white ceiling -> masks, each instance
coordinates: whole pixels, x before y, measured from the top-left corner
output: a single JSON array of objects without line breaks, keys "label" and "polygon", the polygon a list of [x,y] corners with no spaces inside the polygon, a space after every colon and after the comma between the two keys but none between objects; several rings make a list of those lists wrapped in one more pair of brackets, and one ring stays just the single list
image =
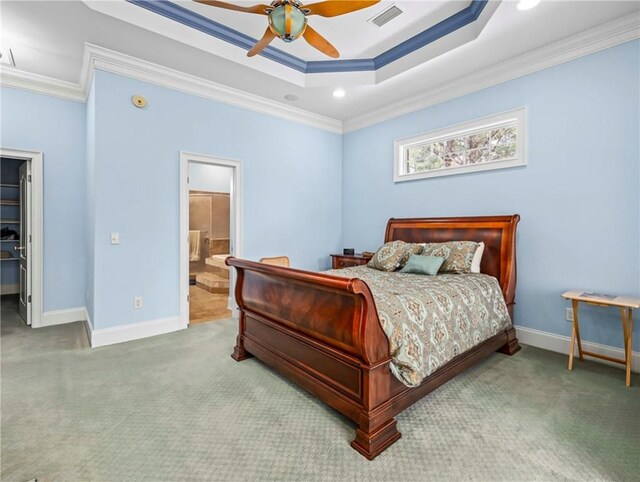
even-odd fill
[{"label": "white ceiling", "polygon": [[[621,17],[639,12],[640,1],[544,1],[532,11],[518,11],[513,1],[502,1],[478,38],[421,65],[376,85],[345,84],[320,87],[303,87],[285,80],[295,72],[285,66],[275,74],[268,74],[246,65],[247,60],[269,64],[275,63],[263,58],[246,59],[246,51],[181,25],[179,41],[98,12],[77,1],[0,1],[0,45],[12,48],[17,69],[77,83],[79,78],[85,41],[91,43],[277,101],[285,102],[284,95],[293,94],[299,98],[290,105],[341,120],[356,117],[408,97],[432,90],[470,75],[484,68]],[[311,18],[314,27],[341,49],[344,57],[368,57],[383,51],[403,36],[412,36],[413,29],[424,30],[424,25],[410,22],[406,15],[404,28],[376,36],[375,43],[365,32],[371,26],[365,21],[387,6],[378,6],[337,19]],[[191,8],[258,38],[264,29],[260,24],[261,16],[225,11],[194,4]],[[445,2],[418,2],[398,2],[399,6],[431,18],[448,8]],[[284,45],[281,41],[279,47],[308,60],[319,59],[311,48],[296,43]],[[94,8],[116,4],[130,12],[132,6],[145,15],[160,16],[121,1],[91,2]],[[338,86],[346,88],[347,96],[341,99],[332,98],[331,92]],[[158,18],[158,25],[175,25],[170,19]],[[366,23],[352,29],[350,17]],[[403,17],[399,17],[382,28],[390,27]],[[227,58],[214,54],[225,49]],[[128,21],[136,22],[135,14]]]}]

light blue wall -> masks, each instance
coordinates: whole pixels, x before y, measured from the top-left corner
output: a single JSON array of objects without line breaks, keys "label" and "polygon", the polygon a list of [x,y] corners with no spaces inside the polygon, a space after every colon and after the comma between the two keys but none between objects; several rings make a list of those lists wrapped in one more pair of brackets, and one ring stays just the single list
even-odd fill
[{"label": "light blue wall", "polygon": [[[558,334],[569,335],[571,325],[564,320],[566,303],[559,297],[566,289],[584,289],[638,296],[640,292],[640,245],[639,58],[639,42],[635,41],[348,134],[343,139],[343,243],[361,250],[374,250],[382,243],[386,221],[391,217],[503,214],[519,213],[522,217],[518,235],[518,279],[515,315],[516,324]],[[528,167],[445,177],[393,184],[393,140],[523,106],[528,110]],[[582,335],[587,340],[622,347],[619,311],[585,308]],[[640,330],[636,324],[634,346],[638,346]]]},{"label": "light blue wall", "polygon": [[[328,254],[341,246],[341,177],[342,137],[338,135],[98,70],[95,77],[95,299],[93,322],[96,329],[148,320],[179,316],[179,152],[183,150],[242,161],[244,173],[244,217],[243,221],[244,257],[254,259],[264,256],[288,255],[295,267],[316,270],[329,267]],[[134,93],[147,97],[148,108],[136,109],[129,100]],[[109,232],[120,232],[120,245],[112,246],[109,241]],[[133,310],[134,296],[144,296],[144,309]]]},{"label": "light blue wall", "polygon": [[85,252],[85,104],[4,87],[0,91],[0,145],[4,148],[44,152],[44,311],[84,307],[86,257]]}]

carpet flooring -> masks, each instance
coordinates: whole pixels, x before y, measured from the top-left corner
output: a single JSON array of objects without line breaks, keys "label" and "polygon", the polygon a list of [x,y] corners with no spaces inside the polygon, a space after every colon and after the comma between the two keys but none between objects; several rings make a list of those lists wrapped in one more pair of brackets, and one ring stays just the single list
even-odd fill
[{"label": "carpet flooring", "polygon": [[3,300],[1,328],[1,477],[3,481],[51,480],[94,481],[252,480],[269,481],[351,480],[355,481],[494,480],[514,481],[545,480],[638,480],[640,472],[640,376],[636,375],[634,388],[625,388],[621,370],[590,362],[579,363],[574,372],[566,371],[566,356],[526,347],[513,358],[495,354],[429,395],[397,417],[402,438],[374,461],[368,462],[348,445],[354,435],[354,424],[252,358],[239,364],[230,358],[237,326],[233,319],[201,324],[176,333],[90,350],[81,322],[33,330],[22,325],[15,314],[15,302]]}]

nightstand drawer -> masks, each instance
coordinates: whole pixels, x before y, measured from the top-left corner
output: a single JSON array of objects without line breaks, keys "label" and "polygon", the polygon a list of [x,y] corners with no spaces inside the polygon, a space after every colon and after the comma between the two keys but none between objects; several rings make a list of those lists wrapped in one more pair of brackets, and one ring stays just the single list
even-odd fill
[{"label": "nightstand drawer", "polygon": [[331,255],[332,261],[332,269],[338,269],[345,268],[367,264],[371,257],[362,255],[357,253],[353,255],[343,255],[333,254]]}]

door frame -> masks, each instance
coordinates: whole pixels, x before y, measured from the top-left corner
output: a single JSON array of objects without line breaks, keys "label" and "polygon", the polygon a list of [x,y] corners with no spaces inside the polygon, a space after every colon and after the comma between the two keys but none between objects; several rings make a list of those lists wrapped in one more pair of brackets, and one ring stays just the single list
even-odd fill
[{"label": "door frame", "polygon": [[[179,250],[179,271],[180,329],[186,329],[189,324],[189,197],[189,181],[188,176],[190,163],[206,164],[232,168],[232,177],[230,197],[231,203],[230,219],[233,224],[233,243],[230,243],[230,255],[241,258],[243,245],[242,234],[242,161],[212,156],[180,151],[180,220],[179,231],[180,235]],[[235,287],[236,275],[234,270],[230,270],[229,285],[229,307],[232,311],[232,316],[237,317],[235,297]]]},{"label": "door frame", "polygon": [[43,152],[9,149],[0,147],[0,157],[5,157],[27,161],[31,163],[31,248],[30,252],[31,258],[31,323],[32,328],[42,327],[44,306],[43,271],[43,237],[44,233],[43,222],[44,218],[43,201]]}]

